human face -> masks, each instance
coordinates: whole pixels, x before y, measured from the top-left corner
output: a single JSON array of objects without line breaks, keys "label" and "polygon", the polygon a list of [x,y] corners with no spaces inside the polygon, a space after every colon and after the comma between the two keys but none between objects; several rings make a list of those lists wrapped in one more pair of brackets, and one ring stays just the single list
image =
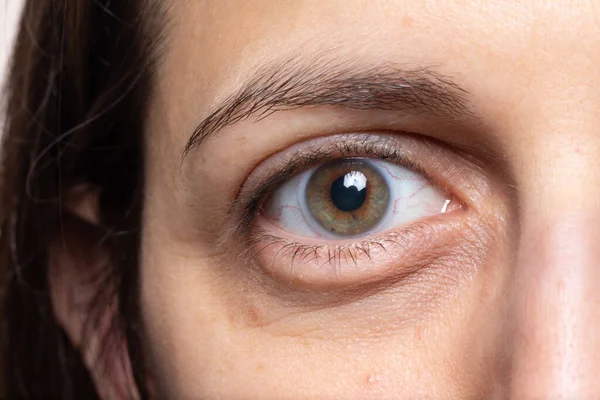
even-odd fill
[{"label": "human face", "polygon": [[[166,398],[354,399],[399,398],[592,398],[600,395],[600,250],[600,38],[598,2],[548,1],[406,1],[320,0],[193,1],[173,0],[168,12],[167,40],[157,74],[147,125],[146,180],[140,285],[143,320],[156,390]],[[387,187],[377,198],[381,207],[392,206],[393,219],[377,220],[368,210],[353,221],[331,199],[351,195],[349,187],[333,194],[330,184],[350,170],[367,179],[368,194]],[[332,221],[341,222],[336,232],[348,228],[352,234],[332,234]],[[354,226],[370,215],[379,223]],[[316,184],[309,197],[307,180]],[[194,130],[197,137],[184,152]]]}]

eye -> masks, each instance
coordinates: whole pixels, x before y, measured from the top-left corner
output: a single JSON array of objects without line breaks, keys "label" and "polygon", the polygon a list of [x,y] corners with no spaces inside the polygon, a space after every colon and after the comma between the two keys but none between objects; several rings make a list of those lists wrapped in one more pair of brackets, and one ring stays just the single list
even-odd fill
[{"label": "eye", "polygon": [[266,275],[291,288],[323,291],[347,288],[357,285],[366,287],[375,282],[390,283],[389,279],[405,279],[417,271],[425,271],[436,265],[442,267],[454,259],[451,255],[475,230],[468,227],[478,222],[478,208],[487,182],[472,165],[450,149],[416,135],[379,133],[350,133],[322,137],[297,143],[263,160],[247,177],[232,210],[233,231],[243,239],[243,259]]},{"label": "eye", "polygon": [[434,185],[429,179],[422,174],[395,163],[377,159],[363,158],[342,158],[321,165],[297,175],[285,183],[273,193],[263,207],[263,213],[266,220],[276,227],[293,235],[311,238],[336,239],[340,240],[373,236],[428,216],[440,214],[446,211],[451,200],[448,194]]}]

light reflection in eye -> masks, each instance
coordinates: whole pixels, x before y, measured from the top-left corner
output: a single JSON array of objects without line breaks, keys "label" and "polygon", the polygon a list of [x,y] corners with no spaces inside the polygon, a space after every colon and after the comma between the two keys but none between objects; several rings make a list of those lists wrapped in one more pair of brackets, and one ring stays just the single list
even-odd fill
[{"label": "light reflection in eye", "polygon": [[369,236],[408,224],[419,219],[445,212],[450,201],[448,194],[433,185],[426,177],[419,173],[394,163],[377,159],[361,158],[347,158],[335,160],[295,176],[275,191],[263,207],[265,217],[276,227],[293,235],[311,238],[343,239]]}]

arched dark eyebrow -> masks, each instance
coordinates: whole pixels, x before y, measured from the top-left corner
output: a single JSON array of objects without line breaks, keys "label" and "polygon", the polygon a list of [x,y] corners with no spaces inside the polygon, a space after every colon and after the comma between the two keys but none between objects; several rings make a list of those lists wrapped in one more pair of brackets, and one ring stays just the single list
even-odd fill
[{"label": "arched dark eyebrow", "polygon": [[238,90],[219,105],[199,124],[188,141],[183,152],[184,156],[197,147],[208,137],[226,126],[239,122],[255,115],[259,120],[275,112],[303,107],[322,106],[336,106],[354,110],[377,110],[429,115],[447,118],[454,120],[463,118],[471,114],[465,96],[467,92],[448,77],[434,71],[428,67],[406,68],[391,64],[365,65],[358,62],[352,63],[339,63],[320,59],[308,64],[302,61],[293,60],[267,66],[259,70]]}]

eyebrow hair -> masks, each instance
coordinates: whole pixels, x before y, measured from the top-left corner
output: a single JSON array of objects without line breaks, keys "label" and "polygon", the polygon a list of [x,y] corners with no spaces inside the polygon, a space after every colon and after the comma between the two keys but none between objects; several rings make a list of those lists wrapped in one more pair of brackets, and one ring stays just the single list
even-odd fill
[{"label": "eyebrow hair", "polygon": [[189,139],[183,151],[184,158],[193,148],[198,147],[205,139],[221,129],[256,115],[258,121],[278,111],[317,106],[336,106],[352,110],[392,111],[443,117],[455,120],[472,115],[465,97],[468,92],[451,80],[449,76],[438,73],[428,67],[406,68],[390,63],[383,63],[375,65],[366,65],[356,62],[335,62],[321,58],[309,63],[305,61],[294,59],[268,65],[260,69],[234,93],[217,106],[197,127]]}]

